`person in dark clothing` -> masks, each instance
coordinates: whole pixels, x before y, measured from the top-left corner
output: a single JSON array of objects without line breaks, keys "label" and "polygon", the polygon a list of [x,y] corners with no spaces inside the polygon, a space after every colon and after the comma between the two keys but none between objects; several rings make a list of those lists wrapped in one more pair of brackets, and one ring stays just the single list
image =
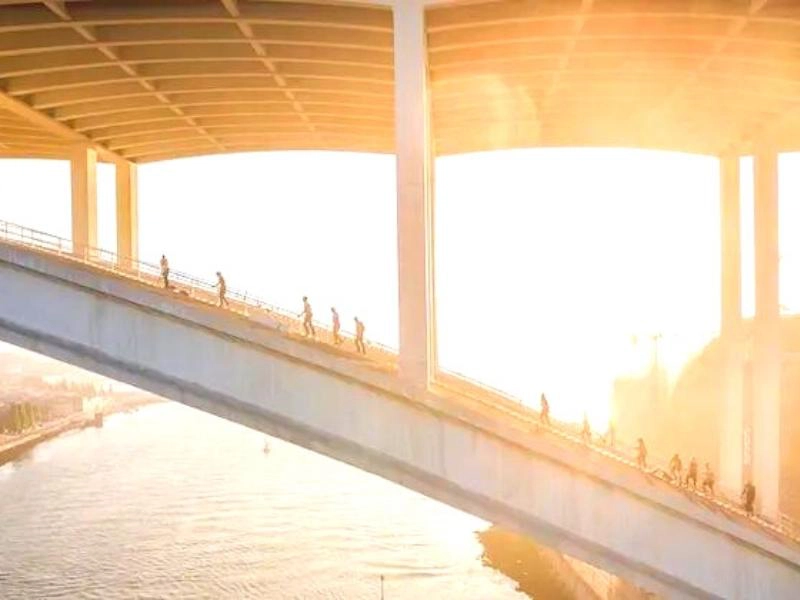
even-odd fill
[{"label": "person in dark clothing", "polygon": [[698,475],[698,467],[696,459],[693,457],[690,462],[685,482],[686,487],[689,488],[689,482],[691,481],[693,490],[696,490],[696,487]]},{"label": "person in dark clothing", "polygon": [[226,286],[226,282],[220,271],[216,272],[217,278],[217,283],[213,286],[218,288],[218,306],[222,307],[223,305],[229,308],[229,303],[226,297],[227,288]]},{"label": "person in dark clothing", "polygon": [[581,436],[583,443],[591,443],[591,430],[587,414],[584,412],[583,421]]},{"label": "person in dark clothing", "polygon": [[637,441],[637,464],[640,468],[645,469],[646,467],[647,450],[644,441],[640,436]]},{"label": "person in dark clothing", "polygon": [[680,486],[682,482],[682,462],[677,452],[671,459],[669,464],[670,474],[673,482]]},{"label": "person in dark clothing", "polygon": [[756,488],[752,483],[748,481],[745,485],[742,494],[742,501],[744,505],[745,510],[748,516],[753,516],[754,512],[754,503],[756,495]]},{"label": "person in dark clothing", "polygon": [[307,297],[303,296],[303,309],[299,315],[303,317],[303,326],[305,335],[315,337],[316,333],[313,324],[313,312]]},{"label": "person in dark clothing", "polygon": [[714,495],[714,487],[715,479],[714,474],[708,462],[706,462],[705,466],[705,470],[704,477],[702,485],[702,491],[707,494],[713,497]]},{"label": "person in dark clothing", "polygon": [[334,307],[331,307],[332,318],[333,336],[333,341],[335,345],[341,344],[342,340],[340,336],[340,318],[338,313]]},{"label": "person in dark clothing", "polygon": [[355,343],[357,352],[366,355],[366,348],[364,342],[364,337],[365,327],[362,321],[361,321],[356,317],[354,318],[356,330]]},{"label": "person in dark clothing", "polygon": [[540,397],[540,419],[541,423],[549,426],[550,424],[549,413],[550,411],[549,407],[549,403],[544,393],[542,393]]},{"label": "person in dark clothing", "polygon": [[161,275],[163,282],[163,287],[168,290],[169,287],[169,274],[170,270],[168,261],[165,255],[162,254],[160,262]]}]

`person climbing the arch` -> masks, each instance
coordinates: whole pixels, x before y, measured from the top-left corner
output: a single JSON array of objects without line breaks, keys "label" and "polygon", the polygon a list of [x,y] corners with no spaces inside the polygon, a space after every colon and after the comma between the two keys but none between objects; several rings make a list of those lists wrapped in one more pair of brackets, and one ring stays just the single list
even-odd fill
[{"label": "person climbing the arch", "polygon": [[541,423],[550,426],[549,411],[550,413],[549,403],[544,393],[540,394],[540,419]]},{"label": "person climbing the arch", "polygon": [[702,491],[707,494],[713,497],[714,495],[714,490],[715,478],[714,473],[711,468],[709,463],[707,461],[705,464],[705,470],[704,477],[702,485]]},{"label": "person climbing the arch", "polygon": [[671,459],[669,464],[670,474],[673,482],[680,486],[682,482],[682,462],[678,454],[679,453],[675,453]]},{"label": "person climbing the arch", "polygon": [[749,481],[745,485],[742,494],[742,499],[744,506],[747,515],[752,517],[754,513],[754,504],[756,496],[756,489],[754,485]]},{"label": "person climbing the arch", "polygon": [[163,253],[160,262],[161,275],[164,289],[169,289],[169,271],[170,273],[169,263],[165,255]]},{"label": "person climbing the arch", "polygon": [[303,316],[303,323],[304,333],[306,337],[311,336],[316,338],[316,332],[313,323],[313,312],[307,296],[303,296],[302,300],[303,302],[303,309],[298,316]]},{"label": "person climbing the arch", "polygon": [[645,444],[641,436],[637,441],[637,464],[641,469],[646,469],[646,465],[647,451]]},{"label": "person climbing the arch", "polygon": [[685,484],[688,489],[689,485],[689,482],[692,481],[692,489],[696,490],[698,475],[698,465],[696,460],[693,456],[689,465],[688,472],[686,477]]},{"label": "person climbing the arch", "polygon": [[361,322],[356,316],[354,319],[355,323],[356,331],[355,343],[357,352],[366,355],[366,348],[364,342],[364,337],[365,327],[362,321]]},{"label": "person climbing the arch", "polygon": [[217,278],[217,282],[214,287],[218,288],[218,306],[221,307],[229,307],[229,303],[226,297],[227,289],[226,282],[220,271],[217,271],[216,274]]},{"label": "person climbing the arch", "polygon": [[335,345],[341,344],[342,340],[340,336],[340,318],[338,313],[335,307],[331,307],[332,319],[333,337],[333,341]]},{"label": "person climbing the arch", "polygon": [[581,434],[581,438],[583,442],[587,444],[591,443],[591,430],[589,420],[585,411],[583,417],[583,422]]}]

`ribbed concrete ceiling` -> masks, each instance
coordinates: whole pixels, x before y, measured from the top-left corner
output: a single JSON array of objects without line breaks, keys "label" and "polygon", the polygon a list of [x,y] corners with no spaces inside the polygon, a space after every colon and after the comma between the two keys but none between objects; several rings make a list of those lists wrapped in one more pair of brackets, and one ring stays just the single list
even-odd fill
[{"label": "ribbed concrete ceiling", "polygon": [[[65,157],[74,143],[88,140],[101,145],[107,158],[123,157],[136,163],[209,153],[282,149],[324,149],[389,152],[393,149],[393,57],[392,12],[384,6],[237,0],[0,0],[0,156]],[[710,153],[751,151],[754,142],[766,141],[783,150],[800,150],[800,0],[509,0],[430,7],[427,13],[435,143],[438,154],[528,146],[634,146]]]}]

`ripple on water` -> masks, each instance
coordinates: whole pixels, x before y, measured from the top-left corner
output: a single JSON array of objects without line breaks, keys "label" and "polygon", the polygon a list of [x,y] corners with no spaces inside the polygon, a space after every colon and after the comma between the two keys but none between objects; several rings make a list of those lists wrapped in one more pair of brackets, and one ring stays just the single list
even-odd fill
[{"label": "ripple on water", "polygon": [[107,419],[105,428],[77,432],[39,446],[27,459],[0,468],[0,598],[21,599],[77,598],[111,600],[126,598],[284,598],[377,600],[383,573],[387,600],[454,598],[471,600],[524,598],[510,580],[483,565],[475,531],[482,522],[364,473],[271,438],[269,454],[263,454],[264,435],[178,405],[162,404]]}]

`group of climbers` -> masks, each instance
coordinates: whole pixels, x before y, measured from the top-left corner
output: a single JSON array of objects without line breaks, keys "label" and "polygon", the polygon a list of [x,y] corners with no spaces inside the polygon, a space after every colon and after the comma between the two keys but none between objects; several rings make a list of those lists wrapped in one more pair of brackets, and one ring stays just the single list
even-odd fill
[{"label": "group of climbers", "polygon": [[[297,317],[302,317],[304,333],[306,337],[316,338],[316,332],[313,321],[313,311],[306,295],[302,297],[303,308]],[[366,346],[364,341],[365,325],[356,315],[354,319],[355,327],[355,337],[354,341],[357,353],[366,355]],[[218,307],[230,307],[227,297],[227,284],[221,272],[216,272],[217,281],[213,286],[218,291]],[[331,307],[332,325],[332,334],[334,346],[342,343],[343,339],[340,334],[341,328],[340,317],[335,307]],[[169,277],[170,269],[168,259],[162,254],[160,262],[161,278],[164,289],[170,289]]]},{"label": "group of climbers", "polygon": [[[676,485],[697,491],[698,475],[698,465],[696,459],[692,457],[685,476],[683,476],[683,464],[678,453],[675,453],[669,463],[669,478]],[[303,330],[306,337],[316,338],[316,332],[313,321],[313,311],[307,296],[302,296],[303,308],[298,317],[303,317]],[[744,508],[748,515],[753,516],[756,491],[754,485],[748,481],[742,491],[741,498]],[[710,465],[707,461],[701,487],[703,493],[714,497],[715,475]],[[367,354],[364,339],[365,325],[355,316],[355,347],[358,354]],[[226,297],[227,289],[226,282],[220,271],[216,272],[217,282],[214,286],[218,291],[218,307],[230,306]],[[342,344],[340,317],[335,307],[331,307],[332,335],[334,345]],[[647,448],[641,436],[636,443],[636,461],[639,468],[647,470]],[[540,397],[540,420],[543,425],[551,426],[549,402],[543,392]],[[163,254],[160,262],[162,283],[165,289],[170,288],[169,277],[170,270],[167,258]],[[592,434],[588,416],[584,413],[581,431],[581,440],[588,444],[592,442]],[[613,425],[609,425],[609,430],[603,441],[608,447],[613,448],[615,443]]]},{"label": "group of climbers", "polygon": [[[684,478],[683,473],[683,465],[678,453],[675,453],[669,463],[669,472],[670,480],[677,485],[688,489],[691,484],[692,491],[697,491],[698,477],[698,465],[696,460],[693,456]],[[741,495],[742,505],[749,516],[753,516],[756,491],[755,487],[749,480],[745,485]],[[710,464],[706,462],[701,488],[702,493],[714,497],[715,476]],[[643,470],[647,469],[647,456],[648,452],[644,441],[640,436],[636,443],[636,465]],[[550,426],[550,404],[543,392],[540,396],[540,422],[544,425]],[[592,442],[592,434],[588,416],[584,413],[582,426],[580,435],[583,442],[588,444]],[[606,435],[602,438],[604,444],[610,448],[614,448],[615,440],[614,424],[610,424]]]},{"label": "group of climbers", "polygon": [[[297,317],[303,317],[303,327],[305,336],[315,338],[316,332],[313,322],[313,311],[307,296],[302,296],[303,308]],[[364,341],[365,325],[357,316],[354,317],[355,329],[355,337],[354,342],[356,347],[356,351],[361,354],[366,354],[366,347]],[[334,346],[342,343],[343,339],[340,334],[341,328],[340,317],[335,307],[331,307],[332,333]]]},{"label": "group of climbers", "polygon": [[[671,459],[669,465],[669,474],[672,482],[680,487],[684,487],[688,489],[691,484],[692,490],[697,491],[698,473],[698,463],[694,457],[691,458],[685,477],[683,475],[683,465],[679,454],[675,453]],[[748,481],[745,485],[741,493],[741,499],[743,507],[749,516],[753,516],[756,490],[754,485]],[[710,464],[706,461],[704,474],[701,487],[702,492],[707,495],[713,497],[714,495],[715,476]]]},{"label": "group of climbers", "polygon": [[[671,480],[677,485],[689,488],[690,483],[693,490],[697,490],[698,472],[698,465],[696,459],[692,457],[685,477],[682,476],[683,465],[678,453],[675,453],[671,459],[669,465],[669,471]],[[702,482],[702,491],[710,496],[714,495],[715,476],[710,464],[706,461],[704,476]]]}]

